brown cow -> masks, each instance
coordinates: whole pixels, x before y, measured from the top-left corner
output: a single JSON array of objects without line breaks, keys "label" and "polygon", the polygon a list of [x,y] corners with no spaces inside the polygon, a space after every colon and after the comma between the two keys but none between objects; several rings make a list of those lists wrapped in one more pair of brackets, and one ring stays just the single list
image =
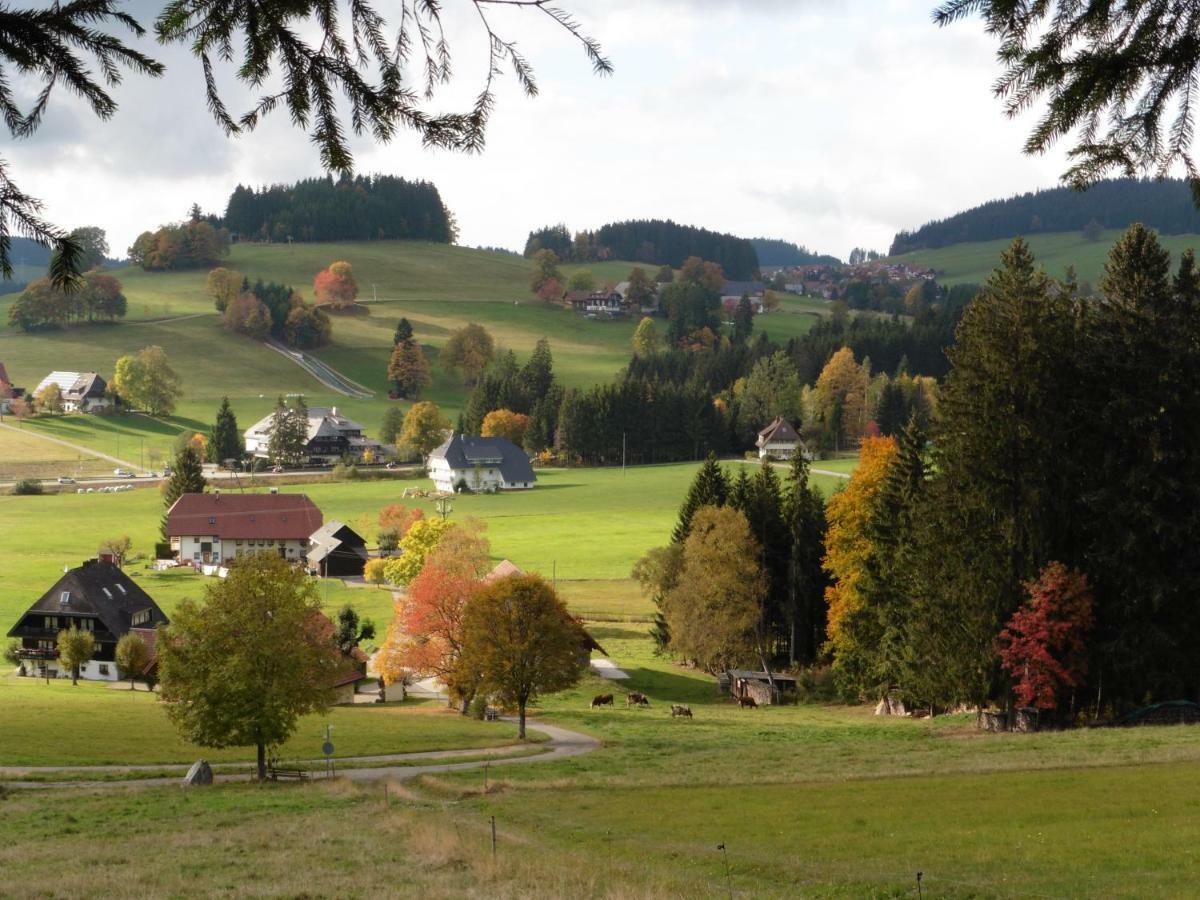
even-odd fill
[{"label": "brown cow", "polygon": [[626,695],[627,706],[649,707],[649,701],[645,694],[635,691],[631,691]]},{"label": "brown cow", "polygon": [[689,705],[672,704],[671,711],[672,718],[677,717],[686,717],[690,719],[692,718],[692,713]]},{"label": "brown cow", "polygon": [[591,708],[597,708],[603,706],[614,706],[614,696],[611,694],[604,694],[602,695],[597,695],[591,702]]},{"label": "brown cow", "polygon": [[756,700],[752,697],[746,696],[738,697],[738,703],[740,708],[748,708],[753,709],[758,707]]}]

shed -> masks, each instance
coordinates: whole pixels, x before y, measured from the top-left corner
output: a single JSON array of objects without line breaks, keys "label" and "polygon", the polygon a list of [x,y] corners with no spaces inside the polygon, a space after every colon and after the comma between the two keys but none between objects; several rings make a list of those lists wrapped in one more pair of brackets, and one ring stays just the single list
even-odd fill
[{"label": "shed", "polygon": [[362,575],[369,556],[364,538],[348,526],[337,520],[329,520],[310,536],[307,554],[307,562],[310,570],[327,577],[357,577]]},{"label": "shed", "polygon": [[[795,695],[798,681],[797,676],[773,672],[751,670],[727,670],[729,691],[735,699],[750,698],[760,705],[780,704],[786,694]],[[773,680],[774,690],[770,687]]]}]

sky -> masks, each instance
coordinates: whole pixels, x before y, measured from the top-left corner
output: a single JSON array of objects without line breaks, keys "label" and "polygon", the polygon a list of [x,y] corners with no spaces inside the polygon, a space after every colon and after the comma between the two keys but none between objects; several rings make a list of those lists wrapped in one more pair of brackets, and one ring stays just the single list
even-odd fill
[{"label": "sky", "polygon": [[[885,251],[895,233],[996,198],[1055,185],[1066,165],[1063,147],[1041,158],[1022,155],[1021,146],[1035,118],[1007,119],[990,89],[998,72],[994,43],[975,19],[940,30],[930,22],[935,0],[560,0],[613,61],[614,75],[598,78],[577,43],[530,8],[495,11],[496,31],[517,43],[534,67],[541,93],[524,97],[511,76],[504,77],[483,153],[470,155],[424,149],[413,132],[402,132],[384,146],[366,137],[353,141],[357,171],[432,180],[459,222],[461,244],[521,248],[530,229],[563,221],[572,231],[630,218],[664,218],[745,236],[780,238],[844,258],[855,245]],[[130,75],[114,92],[120,108],[108,122],[98,121],[77,98],[59,92],[39,132],[0,149],[20,187],[45,201],[48,218],[66,227],[90,224],[106,228],[113,255],[121,255],[140,231],[183,218],[192,202],[221,213],[234,186],[285,183],[321,174],[318,151],[281,111],[251,134],[227,139],[206,110],[200,64],[181,46],[162,47],[147,38],[141,46],[168,66],[161,80]],[[431,110],[463,110],[482,84],[485,46],[475,12],[465,0],[445,0],[444,18],[454,58],[455,80],[433,99]],[[148,26],[162,3],[134,0],[123,7]],[[222,77],[236,108],[251,100],[226,73]]]}]

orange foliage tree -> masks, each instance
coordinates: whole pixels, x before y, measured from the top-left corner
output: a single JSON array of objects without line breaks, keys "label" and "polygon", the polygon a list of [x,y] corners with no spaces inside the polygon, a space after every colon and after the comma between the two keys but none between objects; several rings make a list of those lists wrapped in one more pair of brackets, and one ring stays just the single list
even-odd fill
[{"label": "orange foliage tree", "polygon": [[421,508],[415,507],[410,509],[401,504],[391,504],[381,509],[378,516],[379,530],[395,531],[398,539],[402,539],[414,523],[424,518],[424,512]]},{"label": "orange foliage tree", "polygon": [[864,438],[861,448],[860,462],[845,490],[835,493],[827,504],[828,525],[824,565],[832,580],[825,593],[828,606],[827,647],[832,653],[836,664],[840,655],[855,652],[852,640],[843,627],[850,616],[861,609],[864,601],[859,590],[859,583],[872,550],[869,529],[874,501],[883,486],[888,466],[897,455],[897,444],[891,437]]},{"label": "orange foliage tree", "polygon": [[350,263],[343,261],[336,261],[316,276],[313,284],[315,296],[319,302],[335,308],[343,308],[351,306],[358,294],[358,287]]},{"label": "orange foliage tree", "polygon": [[482,421],[481,434],[485,437],[502,437],[506,438],[519,447],[523,442],[524,436],[530,421],[530,416],[505,409],[498,409],[488,413]]}]

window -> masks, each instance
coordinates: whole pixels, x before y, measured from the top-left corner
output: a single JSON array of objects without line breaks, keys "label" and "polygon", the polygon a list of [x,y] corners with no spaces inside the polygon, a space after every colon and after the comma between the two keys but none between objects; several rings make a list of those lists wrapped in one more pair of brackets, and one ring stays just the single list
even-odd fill
[{"label": "window", "polygon": [[237,547],[241,547],[243,545],[243,541],[239,539],[235,542]]},{"label": "window", "polygon": [[45,640],[38,640],[38,650],[51,650],[55,649],[55,644],[53,641]]},{"label": "window", "polygon": [[210,516],[208,519],[208,524],[212,525],[216,525],[216,520],[215,516]]},{"label": "window", "polygon": [[112,599],[114,598],[110,590],[106,587],[101,589],[107,598]]},{"label": "window", "polygon": [[77,624],[78,629],[84,631],[94,631],[95,622],[91,619],[84,618],[79,620]]},{"label": "window", "polygon": [[44,626],[46,630],[58,630],[58,618],[54,616],[46,616]]},{"label": "window", "polygon": [[135,627],[142,625],[150,621],[151,615],[151,611],[147,609],[145,610],[140,610],[134,613],[131,619],[131,624]]},{"label": "window", "polygon": [[63,605],[69,604],[70,600],[70,592],[68,591],[61,592],[59,602]]},{"label": "window", "polygon": [[100,663],[98,668],[100,676],[109,676],[109,668],[108,664],[104,663]]},{"label": "window", "polygon": [[118,583],[116,586],[123,596],[127,594],[126,590],[122,584]]},{"label": "window", "polygon": [[196,561],[200,560],[200,551],[199,553],[198,551],[193,553],[193,559]]}]

